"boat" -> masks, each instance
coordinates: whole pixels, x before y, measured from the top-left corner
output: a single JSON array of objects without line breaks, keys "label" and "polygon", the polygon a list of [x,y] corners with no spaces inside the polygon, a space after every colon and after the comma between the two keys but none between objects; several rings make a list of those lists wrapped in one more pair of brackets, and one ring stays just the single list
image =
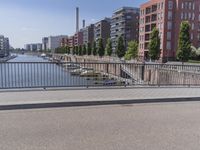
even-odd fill
[{"label": "boat", "polygon": [[80,69],[80,66],[79,65],[70,63],[71,64],[64,64],[64,66],[67,70],[71,70]]},{"label": "boat", "polygon": [[71,73],[71,75],[79,75],[83,72],[89,70],[93,70],[93,68],[81,68],[73,70],[69,73]]},{"label": "boat", "polygon": [[44,53],[43,52],[40,56],[44,58],[46,57],[46,54]]},{"label": "boat", "polygon": [[97,77],[101,75],[101,74],[96,72],[93,70],[87,70],[83,72],[79,75],[82,77]]}]

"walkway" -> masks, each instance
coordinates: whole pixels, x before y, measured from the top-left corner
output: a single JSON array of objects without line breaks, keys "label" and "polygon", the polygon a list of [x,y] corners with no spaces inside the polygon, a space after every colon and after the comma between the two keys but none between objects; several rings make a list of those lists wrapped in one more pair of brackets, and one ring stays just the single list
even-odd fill
[{"label": "walkway", "polygon": [[[132,88],[100,89],[88,89],[82,88],[84,89],[58,90],[46,90],[40,91],[42,90],[24,91],[0,91],[0,110],[2,106],[24,105],[41,104],[60,104],[56,107],[69,106],[76,106],[99,105],[118,104],[122,104],[151,102],[163,102],[174,101],[196,100],[194,101],[200,100],[200,88]],[[49,105],[48,107],[52,107],[55,105]],[[39,107],[46,107],[43,105],[41,106],[36,106]]]}]

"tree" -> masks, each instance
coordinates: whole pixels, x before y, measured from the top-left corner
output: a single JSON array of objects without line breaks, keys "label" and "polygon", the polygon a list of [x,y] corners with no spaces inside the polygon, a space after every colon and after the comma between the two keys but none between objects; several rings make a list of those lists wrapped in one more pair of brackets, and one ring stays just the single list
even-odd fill
[{"label": "tree", "polygon": [[72,50],[72,54],[75,55],[75,47],[73,46]]},{"label": "tree", "polygon": [[71,47],[67,46],[67,54],[70,54],[70,48]]},{"label": "tree", "polygon": [[185,21],[184,20],[181,24],[179,36],[178,45],[177,55],[177,59],[183,62],[185,62],[189,60],[190,55],[191,51],[191,47],[190,32],[190,26],[189,22]]},{"label": "tree", "polygon": [[79,45],[78,54],[80,57],[82,54],[82,45]]},{"label": "tree", "polygon": [[128,44],[128,49],[125,55],[125,59],[128,60],[134,59],[138,57],[138,43],[135,41],[130,41]]},{"label": "tree", "polygon": [[124,40],[122,36],[121,35],[118,39],[117,43],[116,52],[117,56],[120,58],[124,57],[126,51],[124,43]]},{"label": "tree", "polygon": [[105,55],[105,50],[103,45],[103,41],[101,37],[98,41],[98,46],[97,50],[100,57],[101,57]]},{"label": "tree", "polygon": [[191,59],[198,60],[200,57],[200,47],[198,48],[197,48],[193,46],[191,46],[190,60]]},{"label": "tree", "polygon": [[90,55],[92,54],[92,50],[91,45],[90,43],[87,43],[87,54]]},{"label": "tree", "polygon": [[79,51],[78,46],[75,46],[75,52],[77,56],[79,53]]},{"label": "tree", "polygon": [[159,30],[156,28],[154,28],[152,32],[150,37],[149,50],[149,55],[150,59],[154,60],[158,60],[160,58],[161,48],[160,50],[160,45],[161,41],[160,43]]},{"label": "tree", "polygon": [[87,49],[85,43],[83,46],[82,55],[86,55],[87,53]]},{"label": "tree", "polygon": [[67,47],[63,46],[61,47],[59,47],[55,49],[55,53],[63,54],[67,53]]},{"label": "tree", "polygon": [[112,43],[110,37],[107,41],[106,48],[106,55],[111,56],[113,51],[112,50]]},{"label": "tree", "polygon": [[95,40],[92,45],[92,52],[95,57],[97,55],[97,51],[96,42]]}]

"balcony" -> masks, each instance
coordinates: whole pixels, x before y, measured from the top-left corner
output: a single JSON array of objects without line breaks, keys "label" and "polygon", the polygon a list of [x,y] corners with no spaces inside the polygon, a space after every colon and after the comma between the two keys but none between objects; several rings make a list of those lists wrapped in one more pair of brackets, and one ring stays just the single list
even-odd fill
[{"label": "balcony", "polygon": [[146,16],[145,19],[145,23],[150,23],[151,21],[151,17],[150,16]]},{"label": "balcony", "polygon": [[145,28],[145,32],[150,32],[151,30],[151,26],[150,25],[146,25]]},{"label": "balcony", "polygon": [[151,17],[151,21],[153,22],[157,21],[157,14],[153,14]]},{"label": "balcony", "polygon": [[146,9],[146,15],[151,13],[151,8],[149,7],[147,8]]},{"label": "balcony", "polygon": [[145,41],[149,41],[150,39],[150,34],[145,34]]},{"label": "balcony", "polygon": [[157,10],[157,5],[152,5],[152,12],[158,11]]}]

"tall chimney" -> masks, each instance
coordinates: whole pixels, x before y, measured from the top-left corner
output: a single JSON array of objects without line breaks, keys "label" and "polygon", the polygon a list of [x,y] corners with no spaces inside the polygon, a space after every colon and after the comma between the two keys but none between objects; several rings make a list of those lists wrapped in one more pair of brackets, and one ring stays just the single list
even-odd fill
[{"label": "tall chimney", "polygon": [[83,20],[83,28],[85,28],[85,20]]},{"label": "tall chimney", "polygon": [[76,7],[76,32],[80,31],[79,30],[79,7]]}]

